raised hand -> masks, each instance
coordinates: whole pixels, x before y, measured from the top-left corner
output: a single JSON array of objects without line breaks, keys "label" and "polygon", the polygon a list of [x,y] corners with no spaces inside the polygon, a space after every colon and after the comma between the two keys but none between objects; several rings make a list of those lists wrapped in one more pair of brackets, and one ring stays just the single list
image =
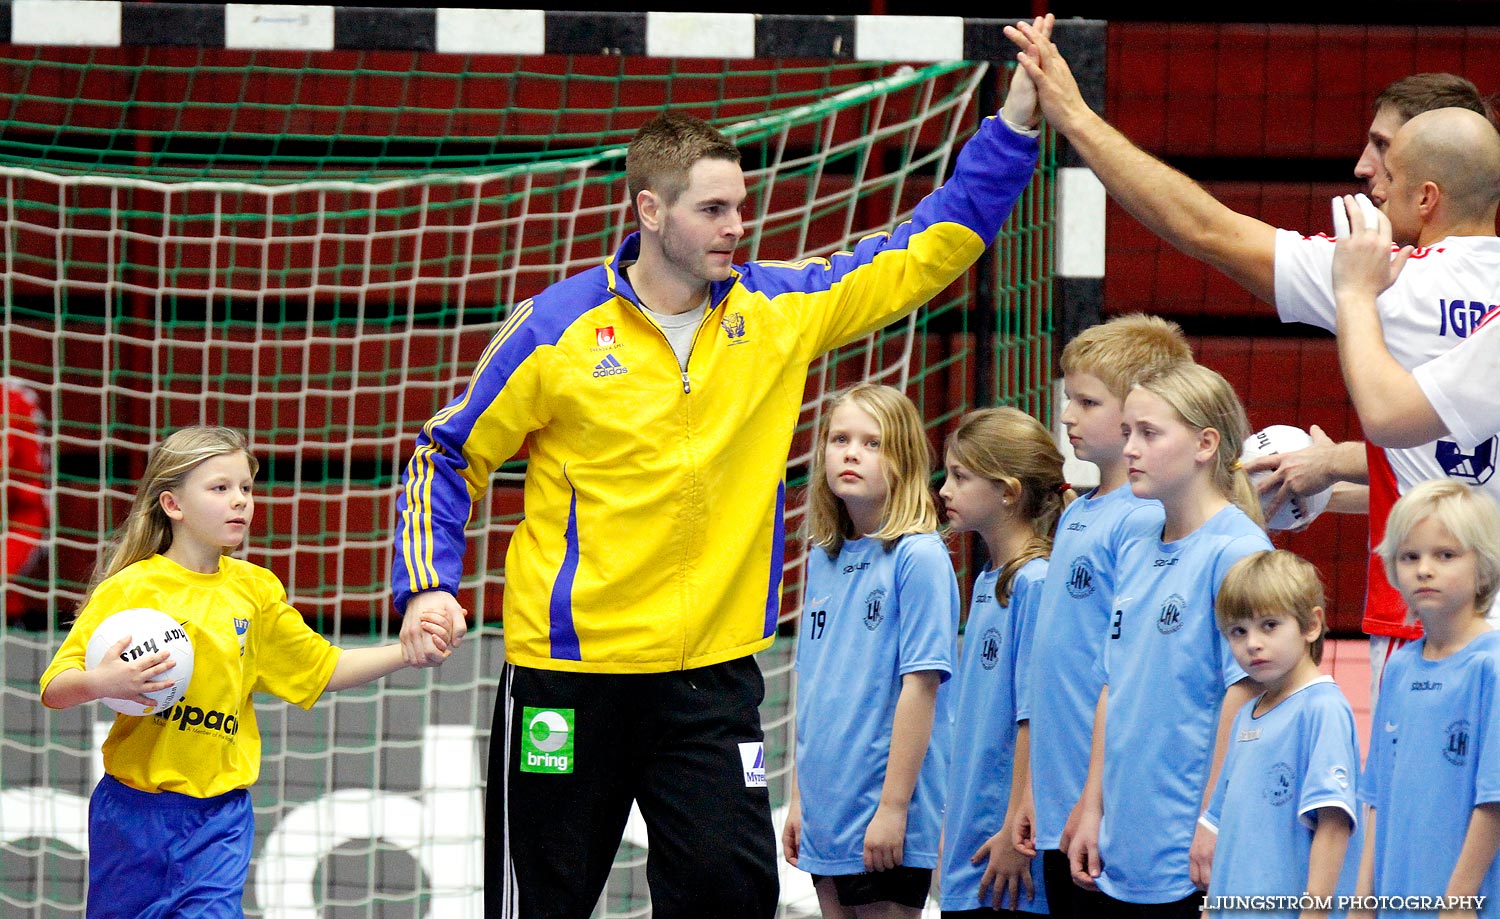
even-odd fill
[{"label": "raised hand", "polygon": [[[1036,127],[1040,118],[1036,86],[1031,75],[1018,64],[1013,73],[1006,99],[1001,111],[1003,119],[1012,125],[1030,128]],[[1030,27],[1032,32],[1049,41],[1055,19],[1050,13],[1035,18]]]},{"label": "raised hand", "polygon": [[1066,134],[1082,119],[1092,114],[1080,91],[1067,63],[1050,39],[1051,30],[1050,22],[1045,31],[1034,23],[1019,22],[1016,26],[1007,26],[1004,32],[1020,50],[1017,56],[1018,72],[1024,71],[1030,80],[1042,112],[1054,128]]},{"label": "raised hand", "polygon": [[1392,228],[1389,220],[1384,213],[1374,208],[1363,195],[1353,196],[1346,195],[1332,200],[1337,233],[1332,268],[1332,285],[1336,300],[1351,296],[1365,297],[1372,301],[1395,281],[1413,250],[1411,246],[1402,247],[1393,254]]}]

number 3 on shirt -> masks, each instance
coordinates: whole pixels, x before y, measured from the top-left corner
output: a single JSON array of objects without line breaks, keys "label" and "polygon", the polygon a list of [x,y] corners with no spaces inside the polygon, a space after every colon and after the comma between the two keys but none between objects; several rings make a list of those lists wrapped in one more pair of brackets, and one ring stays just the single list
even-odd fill
[{"label": "number 3 on shirt", "polygon": [[1121,636],[1121,628],[1123,609],[1115,609],[1112,619],[1112,627],[1110,635],[1110,639],[1119,639]]}]

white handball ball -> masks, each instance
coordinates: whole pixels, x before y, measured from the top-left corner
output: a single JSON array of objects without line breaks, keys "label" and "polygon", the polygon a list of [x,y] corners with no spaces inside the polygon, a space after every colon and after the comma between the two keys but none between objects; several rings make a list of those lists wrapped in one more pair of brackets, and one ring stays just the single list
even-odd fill
[{"label": "white handball ball", "polygon": [[[1251,435],[1245,442],[1240,461],[1246,462],[1259,457],[1291,452],[1308,447],[1312,442],[1311,436],[1304,430],[1291,425],[1271,425]],[[1266,524],[1274,530],[1295,530],[1307,526],[1327,508],[1332,489],[1326,489],[1311,496],[1295,496],[1284,504]],[[1261,472],[1251,476],[1252,482],[1257,484],[1270,472]],[[1270,505],[1272,494],[1262,496],[1263,511]]]},{"label": "white handball ball", "polygon": [[188,687],[194,668],[194,650],[184,627],[173,618],[158,610],[147,608],[130,608],[110,615],[98,625],[88,643],[85,660],[87,669],[95,669],[113,645],[129,635],[131,641],[121,656],[127,662],[165,650],[170,653],[173,667],[155,679],[174,681],[170,687],[145,694],[156,701],[156,705],[146,706],[132,700],[108,698],[99,700],[113,710],[125,715],[140,716],[168,710],[182,698]]}]

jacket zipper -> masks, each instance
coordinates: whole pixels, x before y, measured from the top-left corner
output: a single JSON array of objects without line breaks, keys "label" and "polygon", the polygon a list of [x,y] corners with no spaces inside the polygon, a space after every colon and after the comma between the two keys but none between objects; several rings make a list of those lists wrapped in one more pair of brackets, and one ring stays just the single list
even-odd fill
[{"label": "jacket zipper", "polygon": [[[710,302],[705,311],[704,316],[694,333],[689,349],[688,356],[681,370],[682,387],[685,395],[692,394],[689,374],[687,367],[691,365],[691,358],[696,346],[696,342],[708,319],[716,309],[716,305]],[[670,339],[659,325],[646,314],[646,308],[637,300],[633,303],[641,312],[643,317],[656,331],[666,344],[675,362],[676,355]],[[679,658],[680,664],[685,665],[687,656],[688,629],[684,621],[682,632],[682,645]],[[696,489],[696,475],[694,484]]]}]

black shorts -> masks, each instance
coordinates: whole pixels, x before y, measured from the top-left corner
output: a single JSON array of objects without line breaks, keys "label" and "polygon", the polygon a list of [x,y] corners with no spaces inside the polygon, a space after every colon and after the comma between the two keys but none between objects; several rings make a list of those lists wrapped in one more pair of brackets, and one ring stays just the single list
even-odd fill
[{"label": "black shorts", "polygon": [[486,919],[588,919],[607,881],[633,802],[637,803],[651,838],[646,870],[655,919],[772,919],[778,902],[777,850],[764,771],[759,709],[765,686],[753,657],[692,670],[652,674],[588,674],[506,666],[490,746],[486,814],[485,909]]},{"label": "black shorts", "polygon": [[1106,905],[1096,915],[1101,919],[1198,919],[1202,914],[1201,910],[1204,900],[1203,892],[1196,892],[1175,902],[1143,904],[1125,902],[1103,894]]},{"label": "black shorts", "polygon": [[904,866],[898,866],[884,871],[835,876],[813,875],[814,884],[827,878],[833,882],[840,903],[845,906],[859,906],[882,902],[891,902],[920,910],[926,904],[931,886],[933,870]]},{"label": "black shorts", "polygon": [[1067,854],[1059,850],[1045,850],[1040,853],[1043,863],[1043,877],[1049,911],[1052,916],[1061,919],[1096,919],[1108,911],[1114,901],[1101,892],[1080,887],[1073,882]]}]

